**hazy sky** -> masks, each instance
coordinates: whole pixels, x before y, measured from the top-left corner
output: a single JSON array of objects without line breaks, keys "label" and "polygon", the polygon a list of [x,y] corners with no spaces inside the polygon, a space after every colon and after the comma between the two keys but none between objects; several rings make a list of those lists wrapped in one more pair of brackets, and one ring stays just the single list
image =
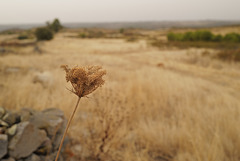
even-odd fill
[{"label": "hazy sky", "polygon": [[61,22],[101,22],[124,21],[135,21],[158,20],[204,20],[208,19],[227,20],[240,20],[240,0],[0,0],[0,24],[29,23],[44,23],[48,20],[51,20],[58,16]]}]

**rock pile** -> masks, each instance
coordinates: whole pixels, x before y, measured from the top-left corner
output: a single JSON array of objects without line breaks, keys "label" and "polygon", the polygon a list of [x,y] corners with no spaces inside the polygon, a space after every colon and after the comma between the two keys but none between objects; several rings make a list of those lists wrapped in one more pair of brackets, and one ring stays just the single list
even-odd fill
[{"label": "rock pile", "polygon": [[[53,108],[40,111],[36,111],[31,109],[25,108],[16,113],[12,112],[0,107],[0,161],[53,161],[55,157],[66,125],[66,121],[64,117],[64,114],[61,110]],[[61,156],[59,160],[63,160]]]}]

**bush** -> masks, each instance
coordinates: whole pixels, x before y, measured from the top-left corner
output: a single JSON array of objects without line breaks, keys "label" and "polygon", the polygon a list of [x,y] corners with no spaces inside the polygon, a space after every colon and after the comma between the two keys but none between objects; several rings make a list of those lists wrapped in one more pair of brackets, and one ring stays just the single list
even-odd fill
[{"label": "bush", "polygon": [[218,34],[219,35],[215,35],[210,32],[211,31],[203,30],[198,30],[200,31],[191,32],[187,32],[182,34],[180,33],[171,33],[173,32],[168,33],[167,37],[169,41],[195,41],[218,42],[224,41],[225,42],[232,42],[237,43],[235,42],[240,42],[240,34],[234,33],[230,33],[225,35],[224,37]]},{"label": "bush", "polygon": [[183,34],[183,38],[182,41],[195,41],[195,34],[192,32],[185,32],[187,33]]},{"label": "bush", "polygon": [[45,40],[49,40],[53,39],[53,35],[52,31],[48,28],[47,27],[43,27],[41,28],[37,28],[35,34],[36,37],[38,41]]},{"label": "bush", "polygon": [[87,37],[86,33],[80,33],[79,36],[81,38],[86,38]]},{"label": "bush", "polygon": [[211,41],[213,39],[214,35],[209,31],[206,31],[202,30],[204,31],[189,32],[183,33],[185,34],[177,33],[169,33],[167,36],[169,41]]},{"label": "bush", "polygon": [[19,35],[18,38],[20,40],[28,39],[29,37],[26,35]]},{"label": "bush", "polygon": [[50,24],[51,23],[47,23],[47,25],[52,31],[57,32],[63,28],[63,27],[60,22],[59,19],[55,18],[57,19],[53,19],[55,20]]},{"label": "bush", "polygon": [[217,58],[218,58],[225,61],[234,61],[239,62],[240,60],[240,49],[236,49],[234,50],[224,50],[218,53],[217,54]]},{"label": "bush", "polygon": [[221,35],[213,35],[212,40],[214,42],[221,42],[223,40],[223,36]]},{"label": "bush", "polygon": [[200,37],[198,37],[200,41],[211,41],[213,36],[213,34],[209,31],[200,31],[196,32],[200,35],[197,35]]},{"label": "bush", "polygon": [[183,41],[184,39],[184,35],[179,33],[169,33],[167,36],[169,41]]},{"label": "bush", "polygon": [[228,33],[230,34],[226,34],[223,39],[225,40],[223,41],[232,42],[240,42],[240,34],[234,33]]},{"label": "bush", "polygon": [[118,31],[122,34],[126,31],[124,30],[126,29],[122,28]]}]

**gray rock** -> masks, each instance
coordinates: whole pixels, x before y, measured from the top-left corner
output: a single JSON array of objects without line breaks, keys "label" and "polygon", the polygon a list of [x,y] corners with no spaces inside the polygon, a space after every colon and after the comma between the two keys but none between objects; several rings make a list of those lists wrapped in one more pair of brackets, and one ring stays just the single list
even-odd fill
[{"label": "gray rock", "polygon": [[4,121],[3,122],[0,118],[0,125],[4,127],[8,127],[10,125]]},{"label": "gray rock", "polygon": [[14,124],[14,125],[7,129],[7,134],[11,136],[15,135],[17,130],[17,124]]},{"label": "gray rock", "polygon": [[37,112],[33,109],[29,108],[24,108],[20,110],[22,111],[18,112],[20,113],[20,119],[22,122],[25,121],[29,121],[30,117]]},{"label": "gray rock", "polygon": [[[11,157],[9,158],[0,160],[3,161],[15,161],[15,159]],[[18,161],[19,161],[19,160],[18,159]]]},{"label": "gray rock", "polygon": [[3,116],[2,120],[10,125],[10,126],[16,123],[19,116],[15,113],[7,112],[9,113],[7,113]]},{"label": "gray rock", "polygon": [[50,109],[46,109],[42,111],[44,114],[51,115],[59,117],[64,118],[64,112],[62,110],[55,108],[48,108]]},{"label": "gray rock", "polygon": [[0,127],[0,134],[4,134],[6,129],[4,127]]},{"label": "gray rock", "polygon": [[24,161],[41,161],[41,159],[38,155],[34,154],[33,154],[28,157],[29,158],[24,159]]},{"label": "gray rock", "polygon": [[[52,153],[52,154],[45,157],[44,156],[44,161],[54,161],[56,157],[57,153],[58,152],[56,152]],[[60,153],[58,160],[59,161],[64,161],[62,156]]]},{"label": "gray rock", "polygon": [[8,140],[8,136],[5,134],[0,134],[0,159],[7,154]]},{"label": "gray rock", "polygon": [[32,124],[28,122],[22,122],[18,124],[17,128],[17,132],[15,136],[11,139],[8,147],[10,156],[16,159],[18,159],[29,156],[32,152],[36,151],[41,144],[42,144],[45,139],[46,141],[46,133],[44,130],[40,130],[38,129]]},{"label": "gray rock", "polygon": [[20,119],[22,122],[25,121],[29,121],[29,120],[31,116],[32,115],[30,111],[25,110],[21,110],[23,111],[20,111]]},{"label": "gray rock", "polygon": [[[63,136],[63,134],[65,130],[67,124],[67,120],[64,120],[64,122],[61,129],[59,129],[59,130],[56,134],[54,139],[53,140],[53,144],[54,150],[57,150],[61,142],[61,140]],[[68,140],[68,139],[67,135],[63,143],[63,148],[61,149],[64,149],[64,147],[66,144]]]},{"label": "gray rock", "polygon": [[33,124],[38,128],[40,129],[44,129],[46,130],[49,137],[54,137],[59,129],[62,127],[63,123],[63,119],[59,117],[52,115],[45,114],[41,112],[39,112],[37,113],[32,116],[31,117],[29,121]]},{"label": "gray rock", "polygon": [[36,154],[43,155],[47,155],[51,153],[52,151],[52,142],[48,137],[39,148],[37,151],[35,151]]},{"label": "gray rock", "polygon": [[6,52],[6,49],[2,47],[0,47],[0,53],[3,54]]},{"label": "gray rock", "polygon": [[0,117],[1,119],[4,115],[6,111],[3,107],[0,107]]}]

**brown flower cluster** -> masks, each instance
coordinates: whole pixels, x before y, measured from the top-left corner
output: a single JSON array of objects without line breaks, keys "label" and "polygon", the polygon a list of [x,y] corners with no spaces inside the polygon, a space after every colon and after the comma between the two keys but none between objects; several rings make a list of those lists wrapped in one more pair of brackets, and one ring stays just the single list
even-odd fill
[{"label": "brown flower cluster", "polygon": [[103,85],[105,81],[104,81],[102,77],[106,74],[106,71],[101,69],[103,68],[99,66],[80,67],[69,68],[68,65],[62,65],[61,68],[63,68],[66,72],[66,79],[68,83],[70,81],[73,87],[73,88],[72,92],[76,94],[77,96],[82,97],[83,97],[91,93],[97,89],[99,87]]}]

